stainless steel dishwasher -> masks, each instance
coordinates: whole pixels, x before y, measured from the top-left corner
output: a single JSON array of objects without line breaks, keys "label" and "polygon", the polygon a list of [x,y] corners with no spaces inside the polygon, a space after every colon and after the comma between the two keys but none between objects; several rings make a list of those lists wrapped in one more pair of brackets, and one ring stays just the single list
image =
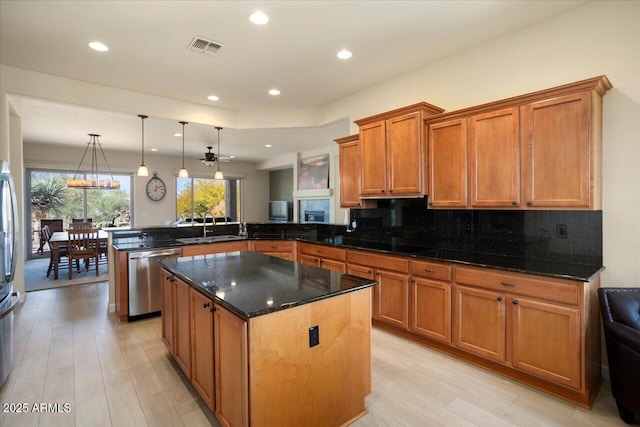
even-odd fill
[{"label": "stainless steel dishwasher", "polygon": [[161,266],[157,261],[163,258],[176,257],[181,256],[181,248],[174,248],[170,249],[163,249],[134,252],[130,252],[128,256],[129,312],[128,313],[129,319],[157,314],[161,311],[162,302],[161,281]]}]

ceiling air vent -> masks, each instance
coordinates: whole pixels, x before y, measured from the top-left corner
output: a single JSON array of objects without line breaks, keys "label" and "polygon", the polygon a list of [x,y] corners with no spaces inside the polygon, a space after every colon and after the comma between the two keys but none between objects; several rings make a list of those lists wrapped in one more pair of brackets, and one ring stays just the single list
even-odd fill
[{"label": "ceiling air vent", "polygon": [[212,55],[218,52],[223,46],[222,44],[202,38],[203,37],[196,36],[189,45],[188,49],[195,52],[207,54]]}]

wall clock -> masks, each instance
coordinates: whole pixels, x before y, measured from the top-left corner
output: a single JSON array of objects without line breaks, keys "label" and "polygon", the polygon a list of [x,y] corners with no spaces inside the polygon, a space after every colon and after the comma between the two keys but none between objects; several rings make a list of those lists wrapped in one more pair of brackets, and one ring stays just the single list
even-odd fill
[{"label": "wall clock", "polygon": [[163,180],[157,176],[157,172],[153,172],[153,176],[148,182],[146,186],[146,193],[149,199],[153,201],[158,201],[162,200],[165,196],[166,192],[166,186]]}]

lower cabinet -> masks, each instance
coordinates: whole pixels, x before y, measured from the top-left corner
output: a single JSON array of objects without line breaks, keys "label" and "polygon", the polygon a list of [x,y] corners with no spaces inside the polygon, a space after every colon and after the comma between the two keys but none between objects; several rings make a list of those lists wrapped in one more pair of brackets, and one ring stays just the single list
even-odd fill
[{"label": "lower cabinet", "polygon": [[252,240],[248,249],[258,252],[288,260],[294,260],[295,254],[295,241],[271,240]]},{"label": "lower cabinet", "polygon": [[373,278],[378,281],[378,285],[373,287],[373,309],[372,318],[404,329],[409,329],[409,297],[408,260],[404,258],[374,254],[367,252],[349,250],[347,254],[347,273],[358,277]]},{"label": "lower cabinet", "polygon": [[171,353],[174,356],[174,323],[175,309],[174,305],[175,301],[175,280],[174,276],[163,269],[161,273],[162,301],[162,335],[163,341]]},{"label": "lower cabinet", "polygon": [[335,271],[342,273],[346,273],[345,250],[343,249],[329,247],[325,245],[320,245],[304,243],[300,243],[298,251],[299,251],[298,262],[303,264],[310,265]]},{"label": "lower cabinet", "polygon": [[582,291],[582,283],[563,280],[545,279],[495,271],[466,268],[457,268],[453,302],[454,324],[453,344],[459,348],[546,380],[575,389],[584,389],[586,380],[585,366],[590,363],[589,356],[583,349],[588,345],[584,330]]},{"label": "lower cabinet", "polygon": [[209,254],[240,251],[245,251],[249,249],[248,241],[244,240],[237,240],[235,241],[208,244],[190,245],[186,245],[182,247],[182,256],[193,256]]},{"label": "lower cabinet", "polygon": [[191,339],[192,368],[191,382],[209,408],[214,412],[215,408],[214,369],[214,303],[210,298],[191,288],[190,293],[191,329]]},{"label": "lower cabinet", "polygon": [[175,300],[174,305],[175,309],[174,322],[174,358],[187,377],[191,380],[192,376],[191,367],[191,335],[190,296],[190,286],[181,280],[174,277],[175,289]]},{"label": "lower cabinet", "polygon": [[451,340],[451,267],[445,264],[410,260],[411,279],[410,312],[410,320],[409,329],[414,333],[431,339],[449,344]]}]

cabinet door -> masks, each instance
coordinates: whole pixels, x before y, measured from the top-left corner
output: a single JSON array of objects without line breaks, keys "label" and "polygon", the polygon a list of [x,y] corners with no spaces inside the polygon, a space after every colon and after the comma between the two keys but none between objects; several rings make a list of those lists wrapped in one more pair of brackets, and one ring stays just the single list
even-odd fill
[{"label": "cabinet door", "polygon": [[387,173],[386,150],[386,121],[380,121],[366,125],[360,126],[360,138],[362,169],[361,190],[361,195],[374,195],[379,196],[386,193],[386,177]]},{"label": "cabinet door", "polygon": [[408,278],[406,274],[401,274],[382,270],[378,270],[375,277],[378,282],[378,291],[376,303],[377,305],[376,309],[379,320],[401,328],[408,329]]},{"label": "cabinet door", "polygon": [[162,337],[165,344],[173,356],[174,352],[174,314],[175,310],[174,306],[175,294],[175,289],[174,278],[172,274],[163,269],[161,273],[162,299]]},{"label": "cabinet door", "polygon": [[506,359],[505,348],[506,338],[505,303],[505,294],[496,292],[454,285],[453,318],[453,344],[464,350],[495,361],[504,363]]},{"label": "cabinet door", "polygon": [[326,259],[320,259],[320,264],[318,265],[322,268],[342,273],[346,273],[346,265],[344,262]]},{"label": "cabinet door", "polygon": [[192,340],[192,383],[204,401],[213,413],[215,409],[214,384],[214,330],[213,301],[196,290],[190,289],[190,307],[192,316],[191,320]]},{"label": "cabinet door", "polygon": [[248,426],[248,371],[247,348],[247,323],[217,304],[214,313],[215,367],[216,388],[215,393],[216,397],[215,414],[218,420],[223,420],[222,425],[233,426]]},{"label": "cabinet door", "polygon": [[[375,279],[375,274],[374,269],[370,267],[352,264],[347,264],[347,273],[354,276],[369,279]],[[371,304],[372,318],[376,319],[380,318],[377,304],[378,298],[379,286],[373,286],[371,294]]]},{"label": "cabinet door", "polygon": [[581,385],[580,380],[581,365],[580,360],[580,315],[577,309],[519,297],[510,297],[509,302],[512,327],[512,363],[513,367],[559,384],[579,389]]},{"label": "cabinet door", "polygon": [[358,138],[354,141],[340,144],[339,149],[340,177],[340,207],[361,207],[360,197],[361,187],[360,183],[361,177],[361,151]]},{"label": "cabinet door", "polygon": [[517,207],[520,203],[520,144],[518,107],[514,107],[472,116],[469,122],[469,169],[470,203],[472,207]]},{"label": "cabinet door", "polygon": [[428,132],[429,163],[428,196],[429,205],[435,207],[467,207],[467,119],[463,118],[429,125]]},{"label": "cabinet door", "polygon": [[523,172],[523,190],[527,206],[536,207],[589,207],[593,196],[593,164],[594,148],[592,142],[591,94],[587,93],[564,96],[544,101],[532,103],[522,107],[522,130],[523,152],[522,156]]},{"label": "cabinet door", "polygon": [[179,279],[175,279],[175,315],[174,320],[175,324],[174,329],[175,334],[174,339],[174,356],[176,361],[187,377],[191,380],[191,342],[190,319],[190,286]]},{"label": "cabinet door", "polygon": [[412,304],[410,329],[413,332],[438,341],[450,343],[451,339],[451,283],[432,280],[416,277],[412,278]]},{"label": "cabinet door", "polygon": [[302,253],[299,257],[299,263],[307,265],[309,265],[317,267],[319,266],[319,258],[312,256],[306,255],[302,255]]},{"label": "cabinet door", "polygon": [[418,195],[422,193],[422,143],[421,133],[423,129],[420,112],[416,112],[387,120],[387,161],[389,178],[387,188],[389,195]]}]

